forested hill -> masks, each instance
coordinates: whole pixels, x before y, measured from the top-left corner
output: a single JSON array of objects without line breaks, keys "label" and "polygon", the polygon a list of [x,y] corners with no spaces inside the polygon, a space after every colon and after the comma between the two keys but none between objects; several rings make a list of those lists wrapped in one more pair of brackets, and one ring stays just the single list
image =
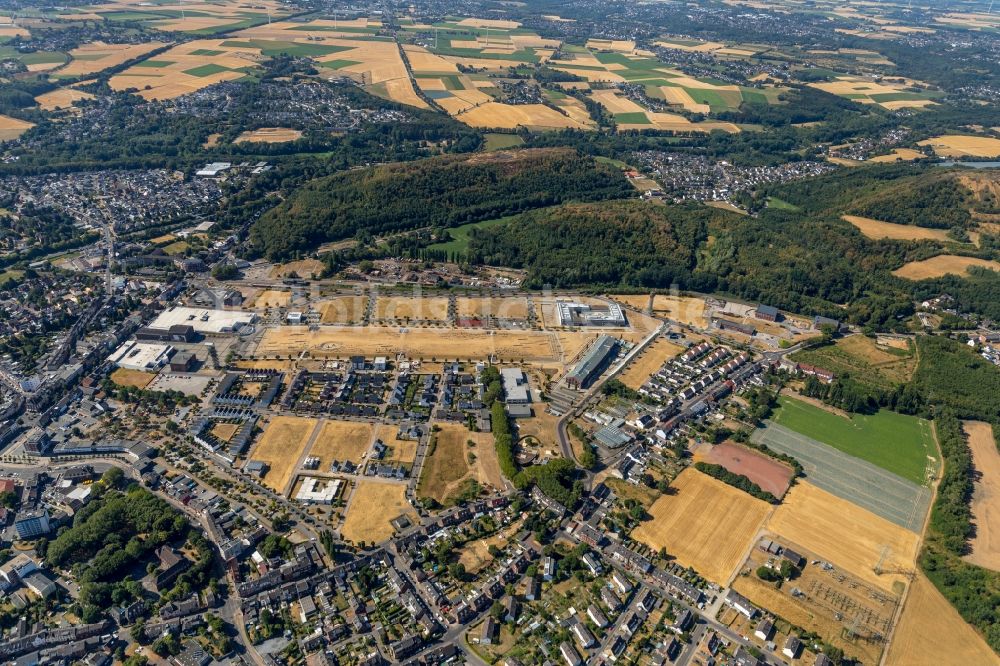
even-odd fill
[{"label": "forested hill", "polygon": [[681,289],[726,293],[796,311],[833,316],[876,327],[897,326],[898,316],[912,313],[911,285],[891,275],[890,270],[915,257],[918,247],[866,239],[844,221],[818,218],[785,211],[767,210],[759,217],[749,217],[697,204],[670,206],[637,201],[557,206],[519,216],[507,224],[473,231],[469,255],[473,262],[520,267],[529,271],[528,286],[536,288],[546,284],[563,287],[640,288],[668,289],[675,284]]},{"label": "forested hill", "polygon": [[398,163],[345,172],[311,181],[291,194],[286,201],[263,215],[250,232],[255,249],[273,260],[284,259],[328,241],[352,237],[361,229],[374,235],[426,227],[449,227],[506,216],[569,201],[595,201],[631,197],[636,193],[619,169],[582,156],[572,149],[558,148],[442,156],[412,163]]},{"label": "forested hill", "polygon": [[821,177],[771,187],[767,193],[789,202],[810,214],[825,214],[835,218],[846,213],[888,222],[940,229],[963,228],[973,224],[970,208],[975,203],[969,189],[960,182],[960,172],[933,166],[902,165],[871,165],[864,169],[842,170]]},{"label": "forested hill", "polygon": [[532,287],[547,284],[562,287],[632,285],[650,287],[668,287],[675,282],[689,286],[698,248],[707,238],[709,220],[734,214],[702,206],[666,206],[634,200],[584,204],[571,204],[525,214],[508,224],[472,233],[471,258],[474,262],[525,268],[529,270]]}]

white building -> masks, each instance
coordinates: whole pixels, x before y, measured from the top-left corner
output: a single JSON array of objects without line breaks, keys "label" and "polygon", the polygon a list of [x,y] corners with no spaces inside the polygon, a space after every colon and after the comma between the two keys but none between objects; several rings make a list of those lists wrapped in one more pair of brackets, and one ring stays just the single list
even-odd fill
[{"label": "white building", "polygon": [[568,301],[557,301],[558,313],[561,326],[567,327],[576,326],[604,326],[623,327],[627,325],[627,320],[621,307],[615,303],[608,303],[600,305],[593,305]]},{"label": "white building", "polygon": [[331,480],[312,477],[305,477],[294,499],[299,501],[323,504],[331,504],[339,495],[344,482],[340,479]]},{"label": "white building", "polygon": [[175,351],[172,345],[126,341],[107,359],[121,368],[134,370],[155,372],[166,364]]},{"label": "white building", "polygon": [[508,404],[526,404],[531,402],[528,380],[524,372],[519,368],[503,368],[501,371],[501,377],[506,398],[505,402]]},{"label": "white building", "polygon": [[232,164],[228,162],[214,162],[208,164],[204,167],[196,172],[195,175],[201,177],[217,177],[225,171],[229,170],[232,166]]},{"label": "white building", "polygon": [[220,334],[236,332],[245,326],[253,324],[257,318],[256,314],[249,312],[176,306],[164,311],[149,324],[149,328],[166,330],[175,325],[184,325],[191,326],[196,332],[204,334]]}]

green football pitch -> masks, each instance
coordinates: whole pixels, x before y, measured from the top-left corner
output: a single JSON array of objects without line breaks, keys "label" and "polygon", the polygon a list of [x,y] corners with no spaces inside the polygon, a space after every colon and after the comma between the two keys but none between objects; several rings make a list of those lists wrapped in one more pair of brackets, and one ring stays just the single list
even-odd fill
[{"label": "green football pitch", "polygon": [[847,418],[795,399],[782,396],[772,418],[774,422],[849,454],[855,456],[921,485],[927,485],[928,456],[939,459],[929,422],[923,419],[882,410],[872,415],[855,414]]}]

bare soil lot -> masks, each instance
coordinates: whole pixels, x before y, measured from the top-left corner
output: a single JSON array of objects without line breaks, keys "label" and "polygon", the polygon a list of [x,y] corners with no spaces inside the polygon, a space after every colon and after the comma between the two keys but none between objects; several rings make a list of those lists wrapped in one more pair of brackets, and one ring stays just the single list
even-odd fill
[{"label": "bare soil lot", "polygon": [[143,389],[151,383],[157,374],[124,368],[118,368],[111,374],[110,378],[114,383],[124,387],[131,387]]},{"label": "bare soil lot", "polygon": [[417,513],[405,498],[405,485],[368,480],[363,480],[358,482],[349,501],[349,506],[341,531],[342,538],[355,543],[366,542],[380,542],[391,537],[394,531],[390,521],[404,514],[408,515],[413,522],[418,519]]},{"label": "bare soil lot", "polygon": [[717,445],[703,444],[695,451],[695,459],[723,466],[732,473],[744,475],[763,489],[781,499],[787,490],[794,472],[791,468],[763,454],[732,442],[725,442]]},{"label": "bare soil lot", "polygon": [[685,348],[661,336],[652,343],[633,360],[619,377],[620,381],[631,388],[637,389],[669,359],[674,357],[685,349]]},{"label": "bare soil lot", "polygon": [[348,460],[356,464],[360,463],[364,454],[368,449],[372,441],[373,428],[369,423],[348,421],[327,420],[323,423],[310,451],[308,456],[315,456],[320,458],[319,471],[327,471],[333,460],[343,461]]},{"label": "bare soil lot", "polygon": [[283,493],[293,475],[295,466],[318,423],[318,419],[289,416],[275,416],[266,426],[257,444],[248,457],[250,459],[264,461],[269,468],[264,477],[263,483],[279,493]]},{"label": "bare soil lot", "polygon": [[294,141],[302,137],[302,131],[296,129],[286,128],[260,128],[255,130],[247,131],[242,132],[234,141],[234,143],[248,142],[253,143],[280,143]]},{"label": "bare soil lot", "polygon": [[[496,459],[492,435],[488,433],[476,433],[470,431],[460,424],[440,423],[435,426],[441,429],[435,433],[436,442],[433,453],[428,457],[423,467],[420,481],[417,488],[419,496],[432,498],[444,505],[452,495],[457,494],[468,479],[475,479],[483,484],[488,484],[498,488],[502,486],[502,480],[499,475],[499,464],[483,466],[479,458],[484,458],[487,463]],[[476,459],[470,463],[470,454]]]},{"label": "bare soil lot", "polygon": [[501,319],[512,319],[525,320],[528,315],[528,302],[526,298],[490,298],[460,297],[456,300],[456,313],[458,317],[481,317],[491,316]]},{"label": "bare soil lot", "polygon": [[257,348],[256,355],[263,356],[297,354],[306,349],[313,358],[345,358],[351,355],[378,356],[394,356],[398,351],[417,359],[484,359],[495,356],[501,359],[559,363],[563,357],[571,360],[597,333],[579,332],[554,334],[550,332],[501,330],[491,331],[380,326],[354,327],[326,326],[317,331],[309,331],[302,327],[283,327],[268,328]]},{"label": "bare soil lot", "polygon": [[332,298],[320,305],[321,321],[325,324],[344,324],[359,323],[363,320],[367,303],[367,298],[362,296],[342,296]]},{"label": "bare soil lot", "polygon": [[443,297],[416,298],[383,296],[378,298],[375,310],[375,317],[380,320],[442,321],[448,320],[448,298]]}]

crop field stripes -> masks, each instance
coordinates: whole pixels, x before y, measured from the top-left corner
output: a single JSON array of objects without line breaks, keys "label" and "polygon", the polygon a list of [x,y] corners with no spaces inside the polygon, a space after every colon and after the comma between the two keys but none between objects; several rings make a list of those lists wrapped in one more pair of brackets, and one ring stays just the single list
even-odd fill
[{"label": "crop field stripes", "polygon": [[815,486],[851,502],[915,533],[920,533],[931,499],[931,490],[889,472],[877,466],[850,455],[777,424],[769,421],[767,427],[757,431],[752,437],[754,442],[761,443],[778,452],[793,456],[802,464],[806,476]]}]

